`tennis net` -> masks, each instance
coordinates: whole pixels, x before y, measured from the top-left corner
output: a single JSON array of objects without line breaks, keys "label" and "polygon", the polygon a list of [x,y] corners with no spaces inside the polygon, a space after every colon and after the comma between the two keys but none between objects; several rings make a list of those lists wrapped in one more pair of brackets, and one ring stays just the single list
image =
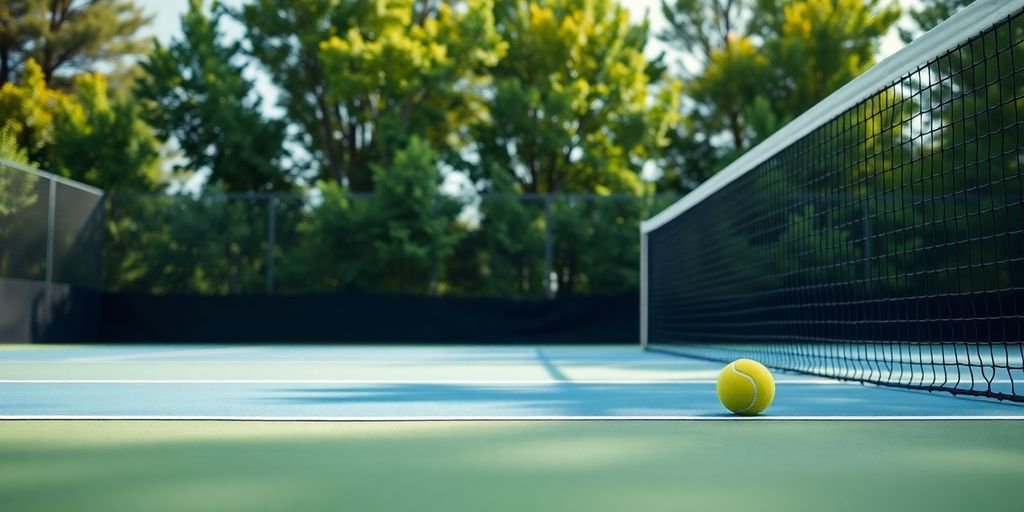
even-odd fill
[{"label": "tennis net", "polygon": [[643,224],[641,231],[641,342],[649,349],[720,361],[750,356],[774,368],[876,384],[1024,402],[1024,170],[1024,1],[978,1],[836,92],[675,204]]}]

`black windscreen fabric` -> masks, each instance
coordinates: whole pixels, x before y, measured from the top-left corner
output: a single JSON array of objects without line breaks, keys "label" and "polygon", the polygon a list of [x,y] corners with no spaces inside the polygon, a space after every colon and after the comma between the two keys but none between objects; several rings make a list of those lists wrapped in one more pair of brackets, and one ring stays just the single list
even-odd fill
[{"label": "black windscreen fabric", "polygon": [[648,232],[648,336],[650,348],[722,361],[749,356],[777,368],[872,383],[1024,401],[1024,203],[1022,169],[1024,138],[1024,19],[1019,13],[885,85],[851,108],[791,144],[670,221]]},{"label": "black windscreen fabric", "polygon": [[99,337],[106,342],[252,342],[489,343],[628,343],[637,341],[638,307],[636,295],[582,296],[532,300],[432,297],[377,294],[326,294],[217,296],[108,293],[103,295]]}]

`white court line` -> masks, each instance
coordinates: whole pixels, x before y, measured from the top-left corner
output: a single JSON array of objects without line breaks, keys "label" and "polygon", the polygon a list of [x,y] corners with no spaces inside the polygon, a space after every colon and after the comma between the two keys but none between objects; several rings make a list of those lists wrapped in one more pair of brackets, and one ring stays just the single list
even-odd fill
[{"label": "white court line", "polygon": [[132,361],[138,359],[155,358],[167,358],[186,357],[196,355],[228,354],[252,352],[262,350],[263,347],[235,347],[233,348],[203,349],[177,350],[173,350],[142,352],[135,352],[94,356],[87,356],[75,357],[63,360],[51,361],[37,361],[44,362],[64,363],[71,362],[75,363],[82,362]]},{"label": "white court line", "polygon": [[0,415],[0,421],[51,420],[140,421],[249,421],[272,422],[493,422],[516,421],[526,422],[549,421],[980,421],[1024,421],[1024,415],[975,416],[952,416],[948,415],[922,416],[732,416],[661,415],[643,416],[416,416],[367,416],[363,417],[325,416],[186,416],[176,416],[128,415],[122,416],[100,415]]},{"label": "white court line", "polygon": [[[391,359],[325,358],[284,360],[278,359],[226,359],[222,360],[154,361],[141,360],[152,354],[135,353],[119,355],[86,356],[64,359],[28,359],[8,360],[0,359],[0,364],[41,363],[63,364],[72,363],[115,362],[150,363],[185,362],[192,364],[336,364],[340,363],[353,364],[447,365],[540,365],[539,361],[527,358],[514,360],[487,360],[405,359],[398,357]],[[657,366],[675,368],[682,366],[698,366],[704,368],[715,368],[715,364],[702,362],[695,364],[680,357],[677,364],[672,364],[665,360],[637,360],[627,361],[612,359],[581,359],[567,358],[563,360],[552,359],[547,362],[561,366],[615,365],[633,367]],[[222,349],[226,351],[247,351],[256,349]],[[160,356],[166,358],[187,356],[180,354]],[[206,351],[202,354],[209,354],[213,352]]]},{"label": "white court line", "polygon": [[[542,385],[546,384],[559,385],[588,384],[602,385],[655,384],[717,384],[717,379],[688,379],[684,380],[664,379],[606,380],[582,380],[578,379],[562,381],[552,380],[505,380],[459,379],[448,380],[352,379],[0,379],[0,384],[23,384],[27,383],[38,384],[375,384],[379,385],[394,384],[416,384],[515,385]],[[823,385],[866,386],[879,387],[874,383],[868,382],[862,383],[858,381],[808,377],[804,379],[797,377],[790,379],[775,379],[776,384],[806,384]],[[995,380],[992,384],[1010,384],[1009,380]]]},{"label": "white court line", "polygon": [[[0,384],[363,384],[378,385],[401,384],[440,385],[448,384],[471,385],[619,385],[646,384],[694,384],[703,385],[716,384],[717,380],[709,379],[679,380],[571,380],[567,381],[547,380],[370,380],[348,379],[285,379],[273,380],[251,379],[187,379],[183,380],[171,379],[0,379]],[[856,385],[860,384],[851,382],[826,379],[787,380],[776,380],[776,384]]]}]

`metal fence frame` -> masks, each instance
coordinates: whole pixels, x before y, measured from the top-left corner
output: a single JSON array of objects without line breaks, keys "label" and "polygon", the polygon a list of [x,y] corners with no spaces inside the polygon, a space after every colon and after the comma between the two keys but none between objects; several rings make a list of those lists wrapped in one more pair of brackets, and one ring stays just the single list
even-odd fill
[{"label": "metal fence frame", "polygon": [[[45,266],[44,281],[46,285],[48,303],[52,298],[52,287],[54,283],[54,259],[57,203],[57,183],[66,186],[98,196],[101,202],[105,202],[107,196],[105,192],[99,188],[88,185],[6,159],[0,158],[0,168],[5,167],[41,178],[47,182],[47,210],[46,233]],[[101,208],[101,217],[103,209]]]},{"label": "metal fence frame", "polygon": [[[558,290],[555,285],[554,254],[555,241],[552,231],[552,202],[562,199],[589,201],[605,201],[671,198],[680,196],[676,194],[656,194],[648,196],[640,196],[628,194],[608,194],[604,195],[591,193],[546,194],[532,193],[482,193],[473,195],[454,195],[440,194],[434,197],[438,199],[462,199],[466,204],[491,199],[506,199],[524,202],[537,202],[543,204],[544,228],[544,290],[546,298],[553,298]],[[265,273],[265,294],[273,294],[275,289],[274,274],[275,251],[277,240],[277,205],[285,199],[307,199],[309,194],[301,192],[221,192],[216,196],[230,200],[266,201],[267,214],[266,253],[267,263]],[[199,199],[199,195],[176,195],[159,192],[109,192],[104,197],[104,203],[121,198],[168,198]],[[370,199],[374,197],[374,193],[352,193],[347,196],[352,199]],[[435,268],[433,279],[437,279]]]}]

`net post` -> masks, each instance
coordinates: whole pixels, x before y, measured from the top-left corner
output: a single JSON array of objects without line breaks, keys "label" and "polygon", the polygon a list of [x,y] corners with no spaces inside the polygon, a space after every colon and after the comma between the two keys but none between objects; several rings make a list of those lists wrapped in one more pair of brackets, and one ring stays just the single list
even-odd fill
[{"label": "net post", "polygon": [[277,199],[274,195],[267,198],[268,204],[268,216],[266,266],[266,292],[268,295],[273,294],[274,268],[274,256],[276,241],[276,205]]},{"label": "net post", "polygon": [[640,266],[639,275],[640,281],[639,294],[640,292],[639,303],[640,312],[639,324],[640,330],[639,334],[641,349],[646,350],[648,346],[648,239],[647,235],[641,227],[640,234]]}]

